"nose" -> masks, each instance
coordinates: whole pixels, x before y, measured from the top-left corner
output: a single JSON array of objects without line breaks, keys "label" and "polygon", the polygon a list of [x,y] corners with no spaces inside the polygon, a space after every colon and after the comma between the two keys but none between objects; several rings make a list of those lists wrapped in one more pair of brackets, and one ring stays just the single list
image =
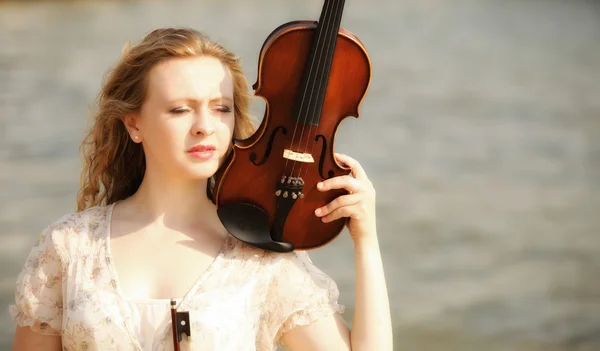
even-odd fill
[{"label": "nose", "polygon": [[202,109],[195,114],[194,124],[192,125],[191,132],[194,135],[203,135],[207,136],[211,135],[215,132],[215,128],[213,119],[209,111]]}]

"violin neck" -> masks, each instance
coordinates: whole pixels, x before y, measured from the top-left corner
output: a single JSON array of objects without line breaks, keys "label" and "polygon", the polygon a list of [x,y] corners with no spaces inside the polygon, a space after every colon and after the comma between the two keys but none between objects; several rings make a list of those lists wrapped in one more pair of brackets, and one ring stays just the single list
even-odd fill
[{"label": "violin neck", "polygon": [[326,91],[338,34],[340,27],[345,0],[325,0],[317,26],[312,40],[310,52],[306,62],[300,87],[297,98],[295,109],[295,117],[298,122],[315,126],[319,125],[320,118]]}]

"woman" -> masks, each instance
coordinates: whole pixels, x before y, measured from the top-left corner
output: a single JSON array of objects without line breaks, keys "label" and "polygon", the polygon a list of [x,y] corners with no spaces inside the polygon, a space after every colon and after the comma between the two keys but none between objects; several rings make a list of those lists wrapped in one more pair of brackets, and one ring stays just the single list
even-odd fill
[{"label": "woman", "polygon": [[357,291],[352,333],[342,320],[336,283],[312,264],[306,252],[274,253],[251,247],[230,236],[220,222],[210,196],[211,180],[232,145],[232,139],[249,137],[254,130],[248,111],[250,96],[238,58],[195,30],[167,28],[153,31],[137,45],[127,50],[107,79],[99,97],[95,123],[82,146],[86,163],[82,173],[82,186],[78,195],[78,211],[64,216],[47,227],[34,246],[17,283],[16,304],[10,308],[17,325],[13,350],[172,350],[169,298],[177,296],[178,310],[190,312],[192,338],[182,342],[182,350],[274,350],[278,343],[290,350],[392,350],[390,311],[375,226],[375,192],[359,163],[347,156],[339,155],[338,160],[352,168],[352,175],[325,180],[319,187],[322,192],[343,187],[352,192],[315,211],[325,222],[350,216],[348,227],[355,245]]}]

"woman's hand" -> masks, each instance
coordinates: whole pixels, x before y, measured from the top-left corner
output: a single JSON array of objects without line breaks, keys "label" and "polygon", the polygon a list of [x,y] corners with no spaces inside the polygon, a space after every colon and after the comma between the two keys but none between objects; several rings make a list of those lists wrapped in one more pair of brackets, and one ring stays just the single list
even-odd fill
[{"label": "woman's hand", "polygon": [[393,338],[390,307],[382,261],[378,243],[376,224],[375,205],[375,190],[360,164],[352,158],[346,155],[336,154],[336,160],[350,167],[352,171],[350,175],[332,178],[319,183],[316,187],[321,191],[327,191],[333,189],[345,189],[350,193],[338,197],[327,205],[316,210],[315,214],[327,222],[346,217],[350,218],[347,225],[354,243],[356,274],[356,288],[351,337],[351,349],[356,351],[369,350],[393,351]]},{"label": "woman's hand", "polygon": [[355,244],[364,240],[376,239],[376,224],[375,203],[376,193],[374,187],[361,166],[358,161],[346,155],[335,153],[336,160],[346,165],[351,168],[351,174],[344,176],[340,176],[328,179],[317,184],[317,189],[321,191],[328,191],[332,189],[345,189],[349,194],[340,196],[325,206],[315,210],[315,214],[327,223],[347,216],[349,220],[347,225],[351,236]]}]

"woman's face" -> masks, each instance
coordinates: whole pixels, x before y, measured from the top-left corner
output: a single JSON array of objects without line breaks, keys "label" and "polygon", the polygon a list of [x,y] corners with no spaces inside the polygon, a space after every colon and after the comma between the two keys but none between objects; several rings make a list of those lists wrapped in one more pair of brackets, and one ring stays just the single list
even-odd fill
[{"label": "woman's face", "polygon": [[[139,134],[138,141],[142,141],[146,158],[147,170],[160,172],[171,177],[194,179],[207,179],[216,172],[228,150],[233,136],[234,118],[233,84],[229,71],[219,60],[211,57],[192,57],[170,59],[154,67],[149,73],[146,99],[135,122]],[[135,129],[129,131],[135,133]]]}]

